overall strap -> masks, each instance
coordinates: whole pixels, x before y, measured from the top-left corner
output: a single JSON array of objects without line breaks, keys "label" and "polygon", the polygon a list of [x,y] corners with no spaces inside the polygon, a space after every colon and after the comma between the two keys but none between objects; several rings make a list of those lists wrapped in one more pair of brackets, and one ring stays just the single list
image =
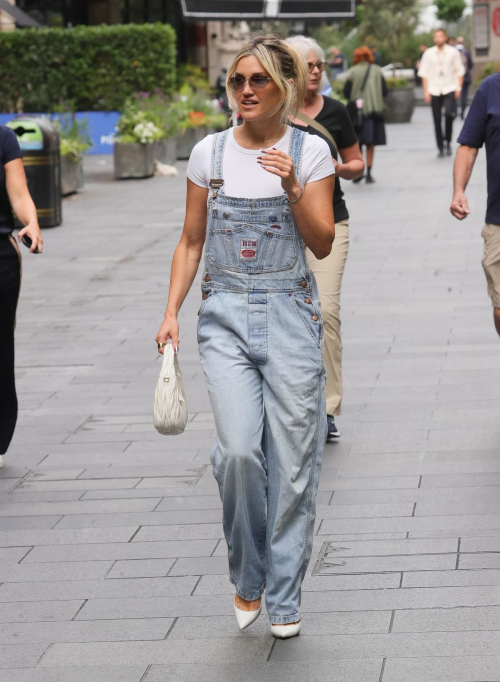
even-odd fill
[{"label": "overall strap", "polygon": [[300,174],[304,144],[307,133],[296,128],[292,128],[292,131],[289,148],[289,156],[293,159],[295,174],[300,183]]},{"label": "overall strap", "polygon": [[211,175],[210,186],[213,191],[212,198],[216,197],[218,192],[222,187],[224,183],[223,176],[223,162],[224,150],[230,130],[228,129],[222,132],[215,133],[213,137],[211,160]]}]

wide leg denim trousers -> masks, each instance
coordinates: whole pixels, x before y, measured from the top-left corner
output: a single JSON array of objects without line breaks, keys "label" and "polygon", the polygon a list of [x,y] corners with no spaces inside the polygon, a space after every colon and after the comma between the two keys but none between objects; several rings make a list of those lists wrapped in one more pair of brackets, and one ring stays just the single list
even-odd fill
[{"label": "wide leg denim trousers", "polygon": [[[306,572],[312,549],[316,497],[326,433],[325,373],[323,349],[323,329],[317,290],[286,195],[269,199],[254,200],[226,197],[223,191],[223,155],[227,132],[215,135],[212,159],[213,192],[209,195],[206,252],[198,326],[198,339],[201,359],[216,423],[218,439],[211,452],[211,460],[223,504],[223,527],[228,546],[230,579],[242,599],[253,600],[265,593],[267,611],[272,623],[289,623],[300,620],[300,586]],[[289,152],[299,173],[305,132],[293,130]]]}]

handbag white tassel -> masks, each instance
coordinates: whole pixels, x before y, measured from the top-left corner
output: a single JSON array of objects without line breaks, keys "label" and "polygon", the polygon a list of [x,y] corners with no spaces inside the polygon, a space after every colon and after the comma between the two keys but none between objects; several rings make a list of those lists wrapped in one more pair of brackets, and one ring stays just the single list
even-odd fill
[{"label": "handbag white tassel", "polygon": [[188,418],[188,412],[181,372],[179,366],[178,361],[171,344],[167,344],[164,349],[162,368],[156,385],[154,405],[154,425],[158,432],[164,435],[177,435],[182,433],[186,426]]}]

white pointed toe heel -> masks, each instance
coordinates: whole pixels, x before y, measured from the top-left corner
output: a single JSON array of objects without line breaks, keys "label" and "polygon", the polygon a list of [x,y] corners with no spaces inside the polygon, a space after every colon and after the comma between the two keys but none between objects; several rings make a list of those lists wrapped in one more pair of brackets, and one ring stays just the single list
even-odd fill
[{"label": "white pointed toe heel", "polygon": [[261,606],[255,611],[244,611],[240,609],[234,605],[234,609],[237,622],[240,629],[242,631],[248,627],[257,620],[261,612]]},{"label": "white pointed toe heel", "polygon": [[287,624],[283,625],[279,624],[271,624],[271,632],[274,637],[282,639],[292,638],[300,634],[301,626],[301,621],[293,624]]}]

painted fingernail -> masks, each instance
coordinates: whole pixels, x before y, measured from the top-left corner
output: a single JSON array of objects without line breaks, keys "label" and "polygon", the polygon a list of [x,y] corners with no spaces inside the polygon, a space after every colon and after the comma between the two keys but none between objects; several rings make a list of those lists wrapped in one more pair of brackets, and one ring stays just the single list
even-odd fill
[{"label": "painted fingernail", "polygon": [[179,346],[174,346],[174,348],[173,348],[175,353],[177,354],[179,351]]}]

